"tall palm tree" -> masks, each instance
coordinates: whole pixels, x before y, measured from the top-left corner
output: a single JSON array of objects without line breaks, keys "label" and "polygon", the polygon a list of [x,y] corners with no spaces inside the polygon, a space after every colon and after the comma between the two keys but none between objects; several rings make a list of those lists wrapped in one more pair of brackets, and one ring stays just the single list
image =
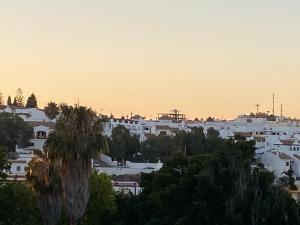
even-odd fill
[{"label": "tall palm tree", "polygon": [[43,224],[46,225],[54,225],[58,222],[60,215],[62,207],[61,194],[61,179],[59,173],[60,166],[59,162],[50,162],[46,155],[41,152],[37,156],[33,157],[33,158],[28,164],[26,169],[27,173],[27,180],[38,194],[39,200],[39,206],[41,211]]},{"label": "tall palm tree", "polygon": [[78,224],[78,222],[84,215],[89,198],[90,192],[90,187],[89,182],[91,171],[91,161],[93,157],[97,157],[101,151],[106,148],[107,144],[102,134],[101,123],[97,117],[96,113],[89,108],[78,106],[73,107],[66,105],[61,105],[61,113],[57,121],[55,129],[48,138],[46,142],[46,151],[51,161],[61,161],[61,170],[63,197],[63,201],[67,217],[70,225]]},{"label": "tall palm tree", "polygon": [[50,102],[46,105],[48,106],[45,106],[44,111],[47,117],[48,117],[52,120],[56,118],[59,114],[60,110],[59,106],[54,102]]}]

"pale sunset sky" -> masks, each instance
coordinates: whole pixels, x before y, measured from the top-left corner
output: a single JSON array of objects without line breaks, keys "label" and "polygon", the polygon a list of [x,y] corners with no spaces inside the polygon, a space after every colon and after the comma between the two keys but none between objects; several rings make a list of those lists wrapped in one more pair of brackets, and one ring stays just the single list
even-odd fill
[{"label": "pale sunset sky", "polygon": [[0,88],[6,99],[8,95],[14,96],[18,87],[22,88],[26,97],[34,91],[42,108],[49,100],[73,104],[79,100],[81,105],[90,106],[99,112],[128,116],[131,112],[154,118],[158,112],[167,112],[176,107],[190,118],[205,118],[210,115],[221,118],[232,118],[240,114],[254,112],[256,103],[261,104],[261,111],[272,110],[272,94],[276,94],[276,111],[279,115],[281,102],[284,106],[285,115],[300,118],[300,0],[103,0],[9,0],[0,2]]}]

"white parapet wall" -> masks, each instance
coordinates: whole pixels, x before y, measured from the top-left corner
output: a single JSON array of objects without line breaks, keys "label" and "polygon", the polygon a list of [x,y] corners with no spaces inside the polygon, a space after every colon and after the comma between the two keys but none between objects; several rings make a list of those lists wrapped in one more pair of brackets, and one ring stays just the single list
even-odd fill
[{"label": "white parapet wall", "polygon": [[126,165],[128,168],[137,169],[151,169],[156,170],[156,171],[161,169],[163,165],[163,163],[135,163],[128,161],[126,161]]}]

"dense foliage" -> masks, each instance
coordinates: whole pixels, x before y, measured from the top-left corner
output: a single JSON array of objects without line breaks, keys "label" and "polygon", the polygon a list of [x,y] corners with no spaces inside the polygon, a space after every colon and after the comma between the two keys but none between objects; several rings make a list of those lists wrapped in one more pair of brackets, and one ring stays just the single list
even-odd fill
[{"label": "dense foliage", "polygon": [[46,115],[46,116],[52,120],[56,118],[59,114],[60,113],[60,109],[58,105],[54,102],[49,102],[45,108],[44,107],[44,111]]},{"label": "dense foliage", "polygon": [[9,152],[15,151],[16,144],[17,145],[22,147],[27,145],[30,138],[32,138],[33,132],[31,128],[25,123],[23,119],[13,114],[7,113],[0,113],[0,146],[2,146],[6,148]]},{"label": "dense foliage", "polygon": [[[300,207],[285,191],[273,185],[274,175],[261,168],[253,166],[254,142],[247,142],[243,140],[232,140],[224,141],[218,140],[217,136],[212,136],[211,141],[215,138],[214,148],[206,148],[205,152],[186,157],[181,153],[175,154],[159,172],[143,175],[142,179],[143,193],[137,197],[128,195],[120,197],[116,200],[124,207],[119,207],[118,224],[127,225],[192,225],[196,224],[203,225],[286,225],[293,225],[300,224]],[[205,141],[207,143],[208,136]]]},{"label": "dense foliage", "polygon": [[85,215],[85,216],[81,225],[109,225],[112,221],[112,219],[116,212],[115,194],[113,190],[111,181],[110,177],[105,174],[98,174],[94,171],[91,175],[91,189],[90,198]]},{"label": "dense foliage", "polygon": [[135,158],[138,152],[140,147],[140,143],[138,138],[135,136],[131,136],[128,129],[127,129],[123,126],[120,125],[114,128],[113,128],[111,137],[108,141],[110,151],[110,155],[119,162],[129,160],[135,160]]},{"label": "dense foliage", "polygon": [[26,107],[33,108],[38,108],[36,96],[35,96],[33,92],[28,98],[27,100]]},{"label": "dense foliage", "polygon": [[[41,223],[63,225],[69,224],[84,225],[215,225],[300,225],[300,207],[283,188],[274,185],[274,175],[265,170],[261,165],[257,166],[254,157],[255,152],[254,141],[246,141],[242,138],[223,140],[219,138],[219,133],[210,128],[205,135],[202,128],[193,128],[190,133],[180,132],[174,137],[163,136],[151,137],[145,142],[131,149],[128,154],[121,152],[119,159],[123,159],[141,151],[143,160],[156,161],[161,159],[165,161],[164,167],[160,171],[149,174],[143,174],[141,184],[144,191],[138,196],[123,193],[115,194],[109,177],[103,174],[99,175],[95,172],[91,173],[89,168],[91,156],[97,153],[101,145],[100,134],[95,131],[94,126],[98,126],[93,113],[84,108],[66,108],[62,110],[64,117],[58,120],[56,130],[47,143],[46,154],[42,154],[29,164],[28,180],[38,195],[38,202],[33,191],[22,183],[0,183],[0,224],[10,225],[21,224],[40,225]],[[114,131],[114,140],[122,146],[131,146],[130,134],[120,127]],[[5,154],[0,155],[0,165],[4,168],[6,161]],[[56,220],[51,221],[46,218],[50,215],[57,215]],[[82,210],[72,215],[74,208]],[[82,196],[82,192],[90,194],[90,198],[86,195]],[[62,207],[58,212],[56,207]],[[73,164],[77,159],[79,163]],[[64,185],[69,185],[67,190]]]},{"label": "dense foliage", "polygon": [[39,195],[43,217],[43,221],[45,225],[55,225],[60,217],[61,209],[65,214],[68,224],[74,225],[81,221],[84,216],[89,199],[90,193],[91,160],[98,157],[100,152],[106,148],[106,141],[102,135],[102,127],[101,123],[92,109],[76,105],[74,107],[66,105],[61,105],[60,111],[61,111],[54,130],[49,136],[46,142],[43,156],[33,160],[30,164],[30,168],[27,173],[27,177]]},{"label": "dense foliage", "polygon": [[7,173],[10,169],[10,163],[8,162],[8,158],[6,149],[4,147],[0,146],[0,179],[5,179],[7,177]]},{"label": "dense foliage", "polygon": [[0,185],[0,225],[40,225],[41,221],[35,194],[22,182],[2,182]]}]

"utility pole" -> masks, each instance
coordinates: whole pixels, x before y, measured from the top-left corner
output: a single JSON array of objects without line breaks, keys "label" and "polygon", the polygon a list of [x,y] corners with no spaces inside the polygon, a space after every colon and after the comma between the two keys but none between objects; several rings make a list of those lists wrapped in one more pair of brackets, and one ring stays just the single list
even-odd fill
[{"label": "utility pole", "polygon": [[273,104],[272,111],[274,117],[275,114],[275,95],[273,93]]},{"label": "utility pole", "polygon": [[281,119],[283,116],[283,105],[281,103]]},{"label": "utility pole", "polygon": [[258,104],[255,105],[257,109],[257,115],[259,113],[259,109],[260,105]]}]

